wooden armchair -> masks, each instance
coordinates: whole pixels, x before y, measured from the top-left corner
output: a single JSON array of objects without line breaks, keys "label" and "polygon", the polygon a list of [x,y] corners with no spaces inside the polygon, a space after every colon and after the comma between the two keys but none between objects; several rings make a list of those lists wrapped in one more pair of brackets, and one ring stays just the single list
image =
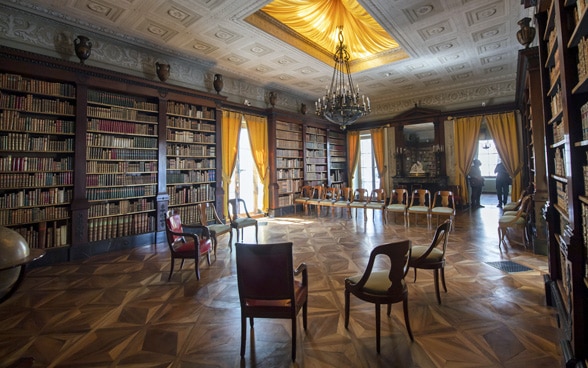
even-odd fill
[{"label": "wooden armchair", "polygon": [[168,245],[170,250],[171,260],[170,272],[168,277],[168,281],[170,280],[173,272],[176,259],[181,259],[180,270],[183,266],[185,259],[194,259],[195,263],[195,273],[198,280],[200,279],[200,274],[199,265],[201,256],[206,256],[208,264],[210,265],[210,253],[212,246],[208,227],[200,225],[190,226],[190,229],[194,229],[201,233],[200,237],[193,231],[185,231],[181,221],[180,215],[169,211],[166,217],[166,236]]},{"label": "wooden armchair", "polygon": [[431,226],[431,194],[429,190],[425,189],[417,189],[412,192],[411,202],[407,210],[407,222],[410,227],[410,215],[413,214],[415,215],[415,223],[419,222],[418,221],[418,215],[426,216],[427,226],[429,229]]},{"label": "wooden armchair", "polygon": [[[530,216],[530,212],[533,207],[533,195],[526,195],[522,200],[518,210],[517,211],[504,214],[499,218],[498,225],[499,249],[504,242],[506,238],[509,242],[522,244],[526,248],[530,241],[530,236],[528,233],[528,224]],[[508,234],[514,231],[519,231],[521,240],[520,242]]]},{"label": "wooden armchair", "polygon": [[377,210],[381,211],[385,224],[386,222],[384,212],[384,210],[387,204],[387,195],[385,189],[376,189],[371,192],[367,202],[365,206],[364,215],[364,221],[367,221],[367,210],[372,209],[373,218],[375,218],[375,211]]},{"label": "wooden armchair", "polygon": [[431,208],[431,217],[436,215],[436,225],[439,226],[439,217],[446,217],[451,220],[452,226],[454,226],[454,221],[456,213],[456,210],[454,193],[450,191],[443,190],[435,192],[435,193]]},{"label": "wooden armchair", "polygon": [[[222,234],[230,233],[230,238],[228,243],[229,249],[233,250],[232,249],[232,233],[230,224],[225,224],[220,218],[213,203],[207,202],[198,204],[199,212],[199,220],[200,224],[208,228],[213,245],[213,251],[216,259],[217,247],[217,236],[224,235]],[[214,221],[213,223],[209,223],[209,221]]]},{"label": "wooden armchair", "polygon": [[401,188],[391,190],[390,200],[389,204],[385,208],[386,213],[385,220],[387,224],[387,214],[390,212],[395,213],[393,214],[400,213],[403,215],[404,226],[408,225],[406,217],[407,216],[408,200],[408,190]]},{"label": "wooden armchair", "polygon": [[[295,361],[296,353],[297,315],[303,309],[303,326],[306,331],[307,324],[308,277],[306,266],[303,262],[294,270],[293,266],[292,243],[264,244],[253,244],[235,243],[237,279],[241,311],[241,348],[240,352],[242,359],[245,353],[246,337],[246,319],[250,318],[250,327],[254,328],[254,318],[276,318],[291,319],[292,325],[292,361]],[[301,280],[294,280],[297,275],[301,275]]]}]

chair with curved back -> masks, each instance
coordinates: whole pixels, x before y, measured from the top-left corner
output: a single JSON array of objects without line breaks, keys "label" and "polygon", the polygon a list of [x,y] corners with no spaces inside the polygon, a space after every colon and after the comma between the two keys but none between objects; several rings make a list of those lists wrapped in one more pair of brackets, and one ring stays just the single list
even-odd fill
[{"label": "chair with curved back", "polygon": [[436,215],[436,226],[439,226],[439,217],[448,217],[451,221],[453,227],[455,222],[456,209],[454,193],[452,191],[443,190],[435,192],[433,200],[431,207],[431,217]]},{"label": "chair with curved back", "polygon": [[351,188],[349,187],[345,187],[340,189],[338,198],[337,199],[333,204],[333,210],[338,209],[344,209],[348,212],[348,217],[351,217],[351,213],[349,205],[350,204],[351,194]]},{"label": "chair with curved back", "polygon": [[[300,310],[303,309],[303,326],[306,331],[307,323],[308,279],[306,266],[303,262],[295,270],[293,267],[292,242],[287,243],[265,244],[255,244],[235,243],[236,257],[237,280],[241,311],[241,347],[240,352],[242,359],[245,353],[246,337],[246,319],[250,318],[250,327],[254,328],[254,318],[274,318],[291,319],[292,325],[292,361],[295,361],[296,353],[297,316]],[[294,278],[301,274],[301,280]]]},{"label": "chair with curved back", "polygon": [[[404,240],[377,246],[371,251],[367,266],[363,274],[359,274],[345,279],[345,328],[347,329],[349,324],[350,302],[351,293],[361,300],[375,304],[376,330],[376,344],[377,352],[380,353],[380,304],[387,304],[387,315],[390,316],[392,303],[403,302],[404,317],[407,330],[411,340],[414,340],[409,321],[408,310],[408,289],[406,284],[404,278],[408,269],[408,262],[411,252],[411,240]],[[389,268],[384,270],[374,270],[374,265],[378,256],[387,256]]]},{"label": "chair with curved back", "polygon": [[[240,198],[230,199],[228,202],[230,211],[229,210],[230,224],[231,228],[236,230],[237,236],[237,242],[243,238],[243,234],[244,228],[254,226],[255,228],[255,238],[258,243],[258,224],[257,220],[251,217],[247,209],[246,204],[244,200]],[[241,206],[245,212],[245,217],[240,216],[240,212]],[[231,237],[232,240],[232,234]]]},{"label": "chair with curved back", "polygon": [[353,195],[349,204],[349,209],[355,209],[355,216],[357,219],[357,213],[358,209],[364,209],[364,217],[365,215],[365,207],[368,201],[368,190],[364,188],[357,188],[356,190],[355,188]]},{"label": "chair with curved back", "polygon": [[414,268],[414,280],[416,283],[417,269],[430,269],[434,270],[434,279],[436,295],[438,304],[441,304],[439,285],[439,272],[440,274],[443,287],[446,293],[447,291],[444,272],[445,263],[446,263],[445,257],[447,246],[449,233],[451,229],[451,219],[447,219],[442,224],[438,226],[432,241],[428,246],[421,246],[417,245],[412,247],[412,253],[409,260],[408,266]]},{"label": "chair with curved back", "polygon": [[[504,242],[505,244],[505,238],[509,240],[509,242],[522,244],[526,248],[530,241],[530,237],[527,231],[527,227],[529,220],[529,214],[533,207],[533,195],[529,194],[522,198],[519,208],[516,212],[512,211],[507,211],[499,218],[498,225],[499,249]],[[521,230],[521,242],[517,241],[509,236],[509,231]]]},{"label": "chair with curved back", "polygon": [[[217,247],[217,236],[224,235],[222,234],[230,233],[230,236],[228,244],[229,247],[232,251],[232,239],[233,235],[230,224],[225,224],[220,218],[213,203],[209,202],[203,202],[198,205],[199,209],[199,221],[202,226],[206,226],[208,228],[213,245],[213,252],[216,259]],[[209,223],[209,221],[214,221],[214,223]]]},{"label": "chair with curved back", "polygon": [[381,188],[380,189],[376,189],[371,192],[367,202],[365,206],[364,213],[364,221],[367,221],[367,210],[372,208],[372,216],[375,220],[375,211],[377,210],[381,211],[382,216],[385,224],[386,222],[385,216],[384,214],[384,210],[387,204],[387,195],[385,189]]},{"label": "chair with curved back", "polygon": [[321,185],[316,185],[312,187],[314,188],[313,189],[311,198],[307,200],[307,206],[309,213],[312,212],[312,207],[313,205],[316,210],[317,214],[318,217],[319,213],[319,207],[320,201],[322,201],[325,197],[325,187]]},{"label": "chair with curved back", "polygon": [[408,191],[402,188],[392,189],[390,196],[390,200],[389,204],[385,208],[386,215],[384,216],[387,224],[387,216],[389,212],[391,212],[395,214],[400,212],[403,216],[403,222],[405,227],[407,225],[407,221],[406,216],[407,216],[408,198]]},{"label": "chair with curved back", "polygon": [[307,201],[312,197],[313,187],[309,185],[305,185],[301,187],[301,189],[300,196],[294,199],[294,208],[295,214],[297,211],[297,204],[301,204],[306,215],[307,213]]},{"label": "chair with curved back", "polygon": [[429,190],[425,189],[417,189],[413,191],[410,204],[407,210],[407,223],[410,227],[410,215],[413,214],[415,215],[415,224],[418,224],[418,216],[421,215],[426,216],[427,226],[429,229],[431,226],[431,194]]},{"label": "chair with curved back", "polygon": [[181,259],[180,270],[183,266],[185,259],[195,259],[195,273],[198,280],[200,280],[200,274],[199,265],[201,256],[206,256],[208,264],[211,265],[210,256],[210,252],[212,248],[212,243],[208,228],[201,225],[192,225],[185,229],[193,229],[202,234],[201,238],[194,231],[186,231],[182,224],[180,215],[169,210],[166,217],[166,237],[171,256],[171,263],[170,272],[168,277],[168,281],[170,280],[173,272],[176,259]]},{"label": "chair with curved back", "polygon": [[338,198],[340,189],[335,187],[327,187],[329,188],[325,188],[325,194],[323,199],[319,201],[317,209],[318,214],[320,215],[322,208],[323,207],[327,207],[326,208],[331,210],[331,215],[333,212],[333,207]]}]

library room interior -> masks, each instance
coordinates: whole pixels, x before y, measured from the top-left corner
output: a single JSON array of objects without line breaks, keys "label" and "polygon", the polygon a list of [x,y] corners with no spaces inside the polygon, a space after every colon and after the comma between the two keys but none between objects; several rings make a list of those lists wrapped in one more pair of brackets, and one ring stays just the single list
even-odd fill
[{"label": "library room interior", "polygon": [[136,1],[84,0],[17,0],[0,3],[0,368],[91,367],[510,367],[588,367],[588,30],[586,0],[421,1],[351,0],[162,0]]}]

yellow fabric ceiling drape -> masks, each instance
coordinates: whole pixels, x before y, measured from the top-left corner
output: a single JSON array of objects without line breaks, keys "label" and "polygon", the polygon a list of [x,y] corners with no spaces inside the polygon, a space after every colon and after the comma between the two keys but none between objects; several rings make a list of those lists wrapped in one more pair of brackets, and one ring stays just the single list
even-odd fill
[{"label": "yellow fabric ceiling drape", "polygon": [[348,131],[347,135],[348,165],[348,169],[349,181],[348,186],[353,189],[353,182],[355,175],[355,171],[357,167],[358,163],[359,155],[359,131]]},{"label": "yellow fabric ceiling drape", "polygon": [[399,47],[398,43],[382,28],[356,0],[274,0],[264,7],[261,10],[306,38],[323,47],[330,52],[334,51],[338,43],[338,34],[337,27],[343,26],[343,36],[350,55],[350,61],[370,57],[381,52],[388,51]]},{"label": "yellow fabric ceiling drape", "polygon": [[522,188],[522,177],[521,173],[523,166],[520,155],[519,148],[519,142],[517,138],[517,127],[514,112],[509,112],[487,116],[486,117],[488,128],[495,143],[500,157],[505,167],[512,179],[512,189],[511,194],[513,202],[518,199]]},{"label": "yellow fabric ceiling drape", "polygon": [[238,151],[238,145],[241,126],[242,114],[234,111],[222,110],[221,132],[222,154],[221,153],[222,165],[222,184],[224,195],[223,214],[225,218],[228,218],[228,209],[226,205],[228,201],[229,188],[231,180],[231,176],[235,168]]},{"label": "yellow fabric ceiling drape", "polygon": [[478,142],[478,138],[482,120],[482,116],[476,116],[472,117],[457,118],[454,123],[455,151],[455,161],[458,169],[456,172],[456,183],[462,187],[463,200],[469,203],[469,194],[467,178],[474,156]]},{"label": "yellow fabric ceiling drape", "polygon": [[385,165],[385,141],[384,136],[385,128],[382,127],[378,128],[374,128],[370,130],[371,135],[372,139],[372,145],[377,169],[380,180],[380,188],[383,188],[387,190],[387,185],[386,174],[387,168]]},{"label": "yellow fabric ceiling drape", "polygon": [[263,183],[263,206],[262,211],[267,214],[269,210],[269,173],[268,144],[268,135],[267,118],[253,115],[245,114],[244,116],[247,126],[250,140],[251,150],[253,157],[261,183]]}]

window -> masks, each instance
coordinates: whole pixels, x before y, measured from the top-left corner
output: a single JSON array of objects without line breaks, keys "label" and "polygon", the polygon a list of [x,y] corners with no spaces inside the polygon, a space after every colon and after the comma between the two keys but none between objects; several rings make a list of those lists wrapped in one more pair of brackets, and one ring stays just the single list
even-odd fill
[{"label": "window", "polygon": [[500,159],[499,155],[496,149],[496,145],[492,139],[480,139],[478,145],[478,154],[477,159],[481,161],[482,165],[480,168],[483,177],[496,177],[494,170]]},{"label": "window", "polygon": [[358,183],[358,187],[368,189],[369,191],[380,188],[380,180],[378,175],[372,148],[372,140],[370,134],[362,134],[360,137],[360,160],[358,168],[359,174],[357,179]]}]

